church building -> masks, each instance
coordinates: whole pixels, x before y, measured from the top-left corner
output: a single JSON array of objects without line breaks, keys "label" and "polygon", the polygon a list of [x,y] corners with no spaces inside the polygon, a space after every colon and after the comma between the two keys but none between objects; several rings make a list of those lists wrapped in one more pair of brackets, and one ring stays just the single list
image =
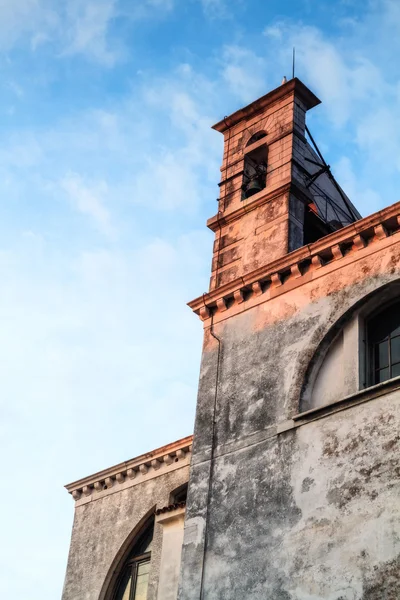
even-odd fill
[{"label": "church building", "polygon": [[204,324],[204,337],[194,434],[65,486],[75,501],[75,518],[62,600],[400,600],[400,202],[363,219],[333,176],[307,126],[306,113],[321,102],[297,77],[213,125],[224,137],[218,212],[206,224],[215,233],[209,292],[188,303]]}]

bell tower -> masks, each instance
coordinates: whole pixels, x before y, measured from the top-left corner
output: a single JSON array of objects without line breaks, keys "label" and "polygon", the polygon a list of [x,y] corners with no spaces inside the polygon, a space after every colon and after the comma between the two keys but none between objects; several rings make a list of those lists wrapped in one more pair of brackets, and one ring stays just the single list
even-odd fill
[{"label": "bell tower", "polygon": [[[225,285],[268,263],[272,262],[311,241],[332,231],[323,207],[315,205],[313,192],[309,184],[309,179],[322,169],[318,176],[330,173],[329,168],[312,149],[306,138],[306,112],[319,104],[320,100],[298,79],[294,78],[262,97],[220,121],[212,128],[224,134],[224,151],[221,169],[220,195],[217,214],[208,220],[207,226],[215,232],[210,291]],[[359,217],[344,207],[347,214],[334,219],[343,225]],[[331,197],[339,194],[327,177],[324,193]],[[343,205],[343,200],[339,195],[338,203]]]}]

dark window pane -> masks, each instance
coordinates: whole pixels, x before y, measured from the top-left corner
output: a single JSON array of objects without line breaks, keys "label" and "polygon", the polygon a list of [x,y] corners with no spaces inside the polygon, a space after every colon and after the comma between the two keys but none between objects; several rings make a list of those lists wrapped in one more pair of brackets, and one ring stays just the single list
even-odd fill
[{"label": "dark window pane", "polygon": [[392,366],[392,377],[396,377],[400,376],[400,363],[398,363]]},{"label": "dark window pane", "polygon": [[400,337],[396,337],[392,339],[391,340],[391,364],[395,363],[400,362]]},{"label": "dark window pane", "polygon": [[[400,335],[400,323],[393,331],[392,335]],[[399,309],[400,311],[400,308]]]},{"label": "dark window pane", "polygon": [[389,366],[388,340],[380,343],[375,346],[375,369],[379,369]]},{"label": "dark window pane", "polygon": [[130,555],[129,559],[133,558],[140,555],[151,551],[152,542],[153,536],[153,525],[151,525],[141,536],[138,541],[135,545],[131,554]]},{"label": "dark window pane", "polygon": [[187,496],[188,484],[184,484],[177,489],[173,495],[172,499],[172,503],[186,502]]},{"label": "dark window pane", "polygon": [[400,304],[398,301],[379,313],[368,322],[368,330],[369,357],[372,375],[372,383],[378,383],[400,375]]},{"label": "dark window pane", "polygon": [[375,343],[380,342],[386,338],[390,334],[400,333],[400,304],[396,304],[389,307],[372,319],[369,324],[369,338],[370,342]]},{"label": "dark window pane", "polygon": [[390,378],[389,369],[390,368],[386,368],[375,372],[375,383],[379,383],[387,380]]}]

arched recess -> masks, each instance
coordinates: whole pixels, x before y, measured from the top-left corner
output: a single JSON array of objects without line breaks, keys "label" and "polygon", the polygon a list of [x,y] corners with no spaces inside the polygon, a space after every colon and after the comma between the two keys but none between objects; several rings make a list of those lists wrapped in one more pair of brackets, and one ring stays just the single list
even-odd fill
[{"label": "arched recess", "polygon": [[267,134],[264,130],[260,130],[253,134],[249,139],[246,144],[246,147],[267,136]]},{"label": "arched recess", "polygon": [[371,349],[368,338],[368,325],[374,317],[379,317],[387,307],[398,301],[400,309],[400,279],[381,286],[362,298],[346,311],[330,329],[318,346],[308,366],[301,390],[299,405],[300,413],[333,403],[364,388],[369,387],[375,383],[371,375]]},{"label": "arched recess", "polygon": [[[137,524],[122,544],[114,559],[103,584],[101,592],[99,596],[99,600],[115,600],[118,588],[124,573],[124,569],[131,557],[133,558],[136,551],[140,552],[147,549],[143,547],[148,545],[148,538],[154,527],[154,522],[155,506],[153,506]],[[147,555],[148,551],[143,553]]]}]

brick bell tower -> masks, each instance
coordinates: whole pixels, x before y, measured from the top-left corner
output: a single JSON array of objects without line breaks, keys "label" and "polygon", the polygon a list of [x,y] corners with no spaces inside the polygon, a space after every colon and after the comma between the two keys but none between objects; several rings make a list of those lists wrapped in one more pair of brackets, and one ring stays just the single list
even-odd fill
[{"label": "brick bell tower", "polygon": [[328,166],[306,140],[306,112],[319,104],[320,100],[298,79],[294,78],[216,124],[212,128],[224,134],[224,151],[221,169],[220,196],[217,214],[206,223],[215,233],[210,291],[220,287],[282,257],[288,253],[360,217],[343,192],[334,182]]}]

